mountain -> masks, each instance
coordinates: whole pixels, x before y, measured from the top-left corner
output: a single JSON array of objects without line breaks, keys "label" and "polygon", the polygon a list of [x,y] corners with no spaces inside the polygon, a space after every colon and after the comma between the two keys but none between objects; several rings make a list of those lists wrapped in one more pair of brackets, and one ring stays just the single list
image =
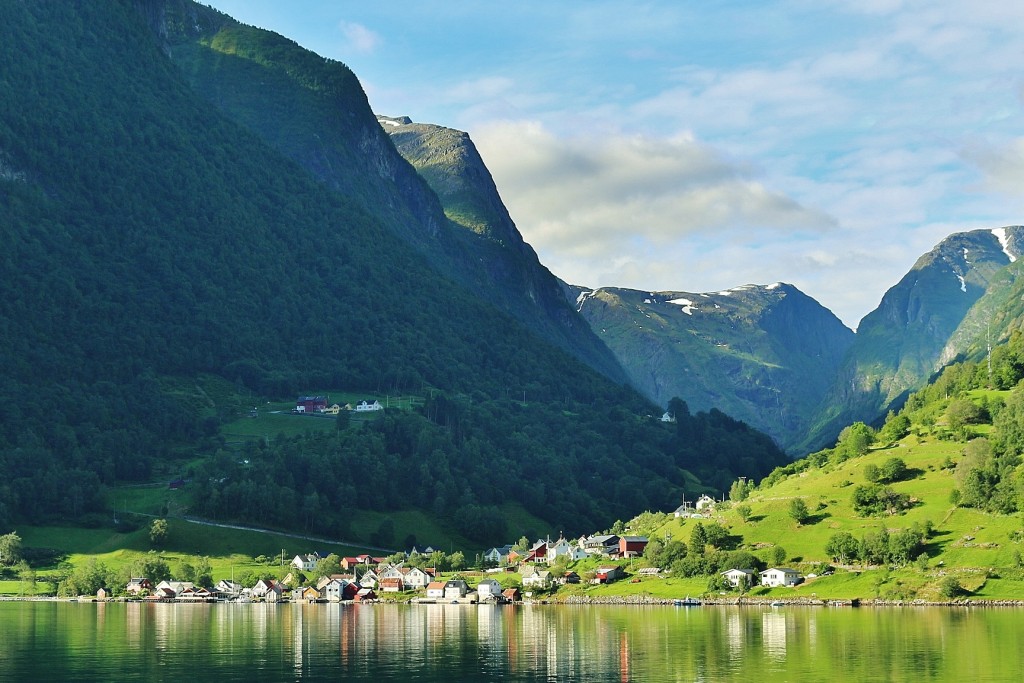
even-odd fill
[{"label": "mountain", "polygon": [[[567,531],[605,526],[646,506],[669,506],[685,491],[724,486],[740,474],[759,476],[786,459],[763,435],[717,411],[684,416],[673,426],[647,417],[661,411],[617,380],[612,356],[567,305],[550,308],[526,284],[548,276],[519,274],[517,264],[531,262],[524,247],[458,226],[444,216],[440,201],[384,134],[352,72],[273,33],[242,26],[224,15],[184,0],[119,0],[102,3],[0,3],[0,229],[5,238],[0,279],[0,525],[60,518],[106,520],[107,487],[125,482],[190,480],[193,508],[205,514],[319,532],[368,534],[350,525],[356,511],[416,510],[454,526],[480,544],[505,539],[505,510],[528,509],[547,523]],[[419,406],[363,424],[233,444],[220,431],[250,399],[289,398],[322,388],[361,394],[412,393]],[[524,285],[502,295],[503,272]]]},{"label": "mountain", "polygon": [[[396,132],[389,139],[373,114],[355,75],[342,64],[324,59],[277,34],[241,24],[215,10],[182,0],[139,2],[169,57],[194,89],[227,116],[248,129],[333,190],[349,199],[426,257],[441,272],[476,293],[571,354],[621,384],[626,378],[614,359],[563,300],[553,277],[538,261],[532,249],[522,241],[499,201],[483,219],[501,228],[502,239],[496,239],[493,230],[463,231],[457,214],[450,218],[429,181],[434,177],[407,163],[393,144]],[[462,143],[472,161],[466,175],[475,173],[491,185],[471,188],[486,202],[497,196],[489,175],[471,143]]]},{"label": "mountain", "polygon": [[618,358],[636,388],[661,406],[677,395],[698,411],[717,408],[769,434],[785,447],[801,439],[809,425],[809,418],[822,400],[855,335],[829,311],[791,285],[778,283],[766,286],[749,285],[713,293],[649,292],[612,288],[589,290],[574,287],[578,310]]},{"label": "mountain", "polygon": [[[878,307],[861,321],[855,339],[806,441],[802,444],[803,450],[812,450],[828,443],[843,426],[855,421],[876,421],[891,407],[898,407],[907,393],[923,386],[931,375],[956,356],[985,343],[986,323],[971,311],[994,288],[1001,289],[1008,284],[1005,268],[1020,255],[1024,227],[1011,226],[990,230],[975,230],[949,236],[920,258],[902,279],[885,293]],[[986,304],[984,318],[996,317],[992,306]],[[993,292],[987,301],[1000,297]]]}]

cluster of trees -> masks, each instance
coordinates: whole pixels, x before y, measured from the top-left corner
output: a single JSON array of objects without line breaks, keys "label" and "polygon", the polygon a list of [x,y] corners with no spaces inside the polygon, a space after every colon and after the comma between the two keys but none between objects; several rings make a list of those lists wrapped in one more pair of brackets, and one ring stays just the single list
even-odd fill
[{"label": "cluster of trees", "polygon": [[[224,449],[192,471],[198,512],[219,519],[260,519],[267,523],[366,538],[367,531],[347,527],[353,509],[397,510],[419,507],[448,520],[461,535],[484,546],[527,530],[510,528],[500,508],[504,503],[517,502],[569,533],[584,533],[630,516],[638,509],[669,509],[678,502],[685,471],[715,470],[715,477],[735,479],[740,473],[732,469],[750,457],[753,474],[762,474],[786,457],[763,435],[718,413],[678,413],[676,425],[666,425],[619,406],[601,409],[579,404],[488,400],[483,396],[454,398],[438,393],[416,411],[393,412],[360,427],[248,444],[239,455]],[[376,545],[389,546],[403,536],[400,530],[376,529]]]},{"label": "cluster of trees", "polygon": [[[729,569],[747,569],[759,572],[766,567],[766,563],[750,552],[736,549],[737,538],[729,534],[727,529],[714,522],[706,523],[698,522],[693,529],[688,543],[673,539],[664,541],[655,537],[650,539],[644,553],[645,562],[650,566],[672,571],[673,575],[686,577],[709,576],[709,589],[716,590],[727,586],[720,586],[720,573]],[[780,565],[785,559],[785,550],[779,545],[769,550],[769,561]]]},{"label": "cluster of trees", "polygon": [[883,527],[865,534],[858,539],[848,532],[838,532],[830,536],[825,546],[825,552],[836,562],[842,564],[889,565],[904,566],[923,557],[926,562],[925,543],[931,531],[929,523],[923,526],[915,524],[909,528],[893,532]]}]

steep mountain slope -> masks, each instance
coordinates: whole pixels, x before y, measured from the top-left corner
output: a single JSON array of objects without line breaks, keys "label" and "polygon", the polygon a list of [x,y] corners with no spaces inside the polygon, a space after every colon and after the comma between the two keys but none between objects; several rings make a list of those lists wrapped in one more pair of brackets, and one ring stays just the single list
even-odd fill
[{"label": "steep mountain slope", "polygon": [[[104,509],[103,485],[181,473],[193,477],[200,503],[222,516],[248,515],[272,524],[336,530],[351,517],[351,505],[383,510],[409,505],[472,522],[496,517],[499,504],[537,503],[537,515],[566,529],[604,524],[636,512],[633,506],[671,504],[698,465],[728,481],[740,465],[768,470],[784,457],[761,436],[714,414],[681,425],[710,435],[699,447],[644,416],[654,408],[636,394],[589,368],[447,271],[431,240],[460,244],[462,231],[402,228],[368,210],[369,197],[379,196],[402,213],[408,205],[386,178],[382,190],[365,173],[365,161],[379,159],[373,146],[349,169],[354,178],[333,187],[209,102],[165,51],[173,31],[204,30],[204,14],[162,15],[163,8],[197,9],[181,0],[119,0],[101,3],[0,3],[0,232],[5,238],[0,273],[0,528],[13,519],[75,518]],[[366,428],[262,441],[240,457],[218,435],[218,409],[196,380],[208,373],[246,396],[294,396],[313,388],[421,392],[427,403],[419,412],[391,415]],[[347,71],[315,57],[323,71],[307,71],[335,104],[366,101]],[[275,38],[255,51],[305,63],[312,58]],[[397,163],[405,165],[367,108],[360,115]],[[272,79],[277,72],[242,59],[257,66],[254,77]],[[508,400],[509,392],[529,395],[529,403]],[[174,393],[170,384],[196,389]],[[283,101],[270,95],[269,109]]]},{"label": "steep mountain slope", "polygon": [[809,437],[802,445],[805,451],[825,444],[845,425],[855,421],[873,421],[883,415],[890,405],[898,404],[908,391],[918,388],[946,362],[979,341],[978,335],[984,333],[975,322],[963,327],[972,308],[985,294],[1003,269],[1020,254],[1024,228],[1012,226],[993,230],[979,230],[951,235],[918,260],[908,274],[887,291],[877,309],[867,315],[859,325],[855,341]]},{"label": "steep mountain slope", "polygon": [[614,359],[557,294],[553,279],[508,221],[505,240],[498,241],[453,227],[433,191],[392,145],[371,110],[354,74],[345,65],[324,59],[276,33],[243,25],[216,11],[185,0],[138,0],[173,61],[195,89],[215,106],[380,221],[382,225],[413,246],[442,272],[485,298],[549,340],[620,383],[626,379]]},{"label": "steep mountain slope", "polygon": [[610,288],[592,291],[575,288],[579,310],[619,359],[635,387],[662,406],[676,395],[700,411],[716,407],[768,433],[785,447],[800,439],[808,426],[808,419],[822,399],[854,336],[833,314],[792,286],[779,283],[767,286],[746,286],[716,293],[650,292]]},{"label": "steep mountain slope", "polygon": [[377,117],[399,152],[427,182],[440,200],[452,224],[464,228],[453,233],[464,245],[474,264],[485,276],[486,286],[478,280],[473,281],[492,299],[504,300],[522,315],[530,316],[531,323],[547,337],[558,340],[586,362],[617,381],[626,382],[626,377],[611,351],[605,347],[564,297],[560,281],[541,264],[534,249],[523,240],[501,199],[490,173],[468,133],[437,125],[413,123],[408,117]]}]

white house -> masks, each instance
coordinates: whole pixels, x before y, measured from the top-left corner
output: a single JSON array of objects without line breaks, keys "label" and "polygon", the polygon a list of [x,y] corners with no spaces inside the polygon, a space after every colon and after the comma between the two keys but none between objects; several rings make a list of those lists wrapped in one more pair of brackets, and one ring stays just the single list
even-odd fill
[{"label": "white house", "polygon": [[477,587],[477,593],[480,601],[491,599],[495,600],[500,598],[502,594],[502,588],[500,583],[496,580],[492,578],[486,578],[481,580]]},{"label": "white house", "polygon": [[236,596],[241,595],[244,587],[239,583],[225,579],[221,579],[215,586],[215,588],[219,593],[230,596]]},{"label": "white house", "polygon": [[428,584],[426,592],[426,597],[430,599],[440,599],[444,598],[446,582],[442,581],[436,581]]},{"label": "white house", "polygon": [[364,573],[359,576],[358,582],[363,587],[374,588],[378,585],[380,577],[374,569],[370,568]]},{"label": "white house", "polygon": [[771,568],[760,573],[761,581],[761,585],[770,587],[783,586],[793,586],[798,584],[802,578],[798,571],[788,568]]},{"label": "white house", "polygon": [[403,567],[401,570],[403,576],[403,580],[406,587],[412,589],[420,589],[424,588],[433,580],[433,576],[428,572],[416,567],[408,568]]},{"label": "white house", "polygon": [[275,602],[279,600],[283,591],[280,584],[272,580],[266,579],[260,579],[253,588],[251,592],[252,596],[258,598],[262,598],[269,602]]},{"label": "white house", "polygon": [[748,569],[738,569],[734,568],[720,573],[729,582],[732,587],[739,587],[741,582],[745,582],[748,587],[754,584],[754,578],[756,573],[752,570]]},{"label": "white house", "polygon": [[550,587],[552,584],[552,578],[551,573],[547,570],[541,570],[530,573],[524,573],[522,577],[522,584],[524,588],[537,588],[541,589]]},{"label": "white house", "polygon": [[195,586],[192,582],[172,581],[163,580],[153,589],[157,592],[170,590],[174,595],[176,597],[186,590],[194,590]]},{"label": "white house", "polygon": [[383,406],[376,399],[371,403],[366,400],[363,400],[358,403],[355,408],[356,412],[366,412],[383,410]]},{"label": "white house", "polygon": [[321,558],[316,552],[306,555],[296,555],[292,561],[291,566],[302,571],[315,571],[317,564]]},{"label": "white house", "polygon": [[666,411],[661,418],[661,422],[668,423],[675,423],[676,419],[674,415]]},{"label": "white house", "polygon": [[345,588],[349,582],[341,579],[332,579],[322,587],[321,591],[323,596],[331,602],[341,602],[344,598]]},{"label": "white house", "polygon": [[446,582],[444,592],[444,599],[456,599],[465,597],[469,591],[468,585],[464,580],[458,579],[453,579]]},{"label": "white house", "polygon": [[559,538],[556,542],[547,544],[547,549],[545,559],[548,564],[554,564],[557,560],[559,556],[565,555],[569,555],[571,551],[571,547],[569,542],[563,538]]},{"label": "white house", "polygon": [[695,509],[699,512],[706,511],[710,511],[714,508],[716,501],[708,495],[702,494],[696,502]]}]

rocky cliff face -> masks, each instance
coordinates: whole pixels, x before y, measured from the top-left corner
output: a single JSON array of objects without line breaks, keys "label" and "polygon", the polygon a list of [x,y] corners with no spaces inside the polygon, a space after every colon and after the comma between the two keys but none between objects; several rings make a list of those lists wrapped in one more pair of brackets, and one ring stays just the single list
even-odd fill
[{"label": "rocky cliff face", "polygon": [[[438,197],[469,257],[476,259],[479,270],[493,289],[491,296],[503,301],[507,309],[534,316],[533,324],[541,326],[548,338],[554,338],[599,370],[620,381],[626,381],[626,377],[610,350],[605,347],[565,299],[560,282],[540,262],[534,249],[524,241],[502,201],[489,171],[468,133],[437,125],[415,123],[407,117],[377,116],[380,124],[404,159],[412,165]],[[523,306],[522,296],[529,303]]]},{"label": "rocky cliff face", "polygon": [[616,355],[636,388],[664,407],[672,397],[682,398],[693,410],[709,410],[713,406],[766,432],[786,448],[799,441],[809,426],[814,410],[825,394],[854,336],[832,313],[791,285],[778,283],[766,286],[750,285],[713,293],[651,292],[611,288],[592,290],[573,288],[580,313]]}]

